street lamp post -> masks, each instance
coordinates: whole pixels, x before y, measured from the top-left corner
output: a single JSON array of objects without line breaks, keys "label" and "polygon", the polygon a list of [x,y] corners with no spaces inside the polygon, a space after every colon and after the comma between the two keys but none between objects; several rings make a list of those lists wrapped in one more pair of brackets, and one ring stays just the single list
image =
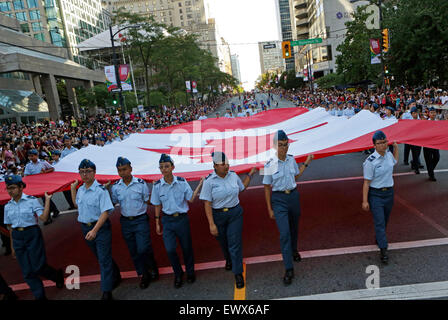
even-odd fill
[{"label": "street lamp post", "polygon": [[117,55],[115,50],[114,37],[121,31],[128,28],[136,28],[140,26],[138,25],[131,25],[124,27],[113,33],[112,26],[111,24],[109,27],[111,43],[112,47],[113,59],[114,70],[117,83],[119,98],[119,105],[123,113],[124,104],[124,100],[123,99],[121,81],[119,73],[119,68]]}]

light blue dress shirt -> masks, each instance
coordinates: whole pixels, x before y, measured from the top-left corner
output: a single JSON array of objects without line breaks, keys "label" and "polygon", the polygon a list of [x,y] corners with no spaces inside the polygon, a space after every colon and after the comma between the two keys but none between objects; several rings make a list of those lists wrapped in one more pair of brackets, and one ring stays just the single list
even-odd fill
[{"label": "light blue dress shirt", "polygon": [[275,156],[265,164],[264,168],[263,185],[272,185],[272,191],[282,191],[289,190],[293,189],[297,187],[295,176],[300,173],[298,166],[293,156],[288,154],[286,157],[285,161],[280,160],[277,156]]},{"label": "light blue dress shirt", "polygon": [[397,162],[392,154],[388,149],[384,156],[382,156],[376,151],[366,159],[363,164],[363,168],[364,180],[371,180],[370,186],[374,188],[392,187],[394,184],[392,173],[393,175],[393,167]]},{"label": "light blue dress shirt", "polygon": [[149,189],[145,181],[139,178],[133,177],[131,181],[128,186],[124,183],[122,179],[119,180],[112,186],[111,191],[112,203],[119,203],[121,208],[121,214],[126,217],[135,216],[141,215],[147,213],[147,203],[146,203],[149,199]]},{"label": "light blue dress shirt", "polygon": [[401,118],[402,119],[407,119],[412,120],[413,118],[410,112],[408,111],[404,113],[403,114]]},{"label": "light blue dress shirt", "polygon": [[17,203],[13,198],[5,205],[4,212],[4,224],[13,226],[11,228],[26,227],[36,225],[38,224],[38,217],[42,215],[44,208],[39,202],[37,198],[22,193],[22,196]]},{"label": "light blue dress shirt", "polygon": [[31,161],[27,164],[26,164],[24,172],[24,176],[31,175],[40,174],[42,169],[48,170],[47,169],[53,168],[48,162],[44,160],[38,159],[36,163],[35,163]]},{"label": "light blue dress shirt", "polygon": [[184,178],[173,176],[173,182],[169,185],[163,178],[157,181],[154,185],[151,196],[151,203],[154,205],[162,205],[162,211],[166,214],[170,215],[176,213],[184,213],[188,212],[189,208],[187,201],[191,200],[193,193],[192,189],[188,183]]},{"label": "light blue dress shirt", "polygon": [[74,152],[78,151],[78,149],[72,146],[69,150],[67,147],[62,150],[60,158],[61,158],[61,159],[70,154]]},{"label": "light blue dress shirt", "polygon": [[240,192],[244,190],[244,186],[241,180],[237,174],[233,171],[229,171],[227,175],[223,178],[219,177],[215,172],[211,173],[204,181],[200,195],[200,199],[210,201],[213,209],[232,208],[239,204],[239,200],[238,196]]},{"label": "light blue dress shirt", "polygon": [[343,112],[343,115],[349,117],[351,117],[355,115],[355,113],[354,108],[345,108]]},{"label": "light blue dress shirt", "polygon": [[82,223],[87,223],[94,222],[98,220],[102,213],[107,211],[109,214],[113,211],[114,207],[110,198],[109,192],[107,191],[105,187],[100,184],[95,180],[91,186],[87,190],[84,184],[79,188],[76,197],[76,203],[78,207],[78,221]]}]

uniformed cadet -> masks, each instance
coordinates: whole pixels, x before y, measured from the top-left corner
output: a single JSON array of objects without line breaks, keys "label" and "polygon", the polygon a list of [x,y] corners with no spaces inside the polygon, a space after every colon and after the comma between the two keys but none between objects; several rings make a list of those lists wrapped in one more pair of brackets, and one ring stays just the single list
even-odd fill
[{"label": "uniformed cadet", "polygon": [[376,242],[380,250],[380,258],[382,263],[388,264],[388,255],[387,251],[388,245],[386,234],[386,228],[394,202],[393,177],[393,168],[398,161],[399,157],[398,145],[395,141],[393,145],[394,149],[393,155],[388,149],[387,144],[388,142],[385,134],[381,131],[376,131],[372,138],[375,152],[364,161],[363,168],[364,179],[363,190],[363,196],[362,209],[366,211],[371,211],[373,216],[375,232]]},{"label": "uniformed cadet", "polygon": [[287,285],[291,284],[294,276],[294,270],[293,261],[300,261],[301,257],[298,251],[298,231],[300,214],[301,214],[299,194],[296,181],[302,174],[314,157],[313,155],[309,155],[303,165],[299,168],[293,156],[287,153],[289,146],[289,140],[286,134],[283,130],[279,130],[274,136],[273,140],[276,151],[276,155],[265,164],[263,182],[265,193],[265,198],[270,219],[275,219],[280,235],[280,243],[283,261],[285,268],[285,274],[283,278],[283,283]]},{"label": "uniformed cadet", "polygon": [[79,148],[85,148],[89,146],[89,144],[90,146],[88,137],[84,136],[83,136],[81,140],[81,147]]},{"label": "uniformed cadet", "polygon": [[147,213],[147,209],[149,202],[149,190],[145,181],[132,175],[132,170],[131,163],[127,158],[119,157],[116,163],[118,173],[121,178],[111,188],[112,203],[120,203],[121,215],[120,220],[122,233],[129,250],[132,259],[138,275],[140,278],[140,288],[144,289],[148,287],[151,280],[157,280],[159,276],[158,269],[151,242],[149,220]]},{"label": "uniformed cadet", "polygon": [[61,151],[59,150],[53,150],[52,152],[51,150],[51,155],[52,161],[51,165],[53,166],[60,162]]},{"label": "uniformed cadet", "polygon": [[217,151],[212,153],[214,168],[214,172],[207,176],[204,182],[200,195],[200,199],[204,201],[205,210],[208,221],[211,234],[216,237],[219,242],[226,261],[225,270],[232,270],[235,275],[236,287],[239,289],[244,287],[243,269],[242,242],[243,210],[239,203],[239,193],[245,190],[249,184],[252,176],[257,169],[253,167],[243,183],[235,171],[229,171],[229,164],[228,159],[223,152]]},{"label": "uniformed cadet", "polygon": [[[176,239],[178,239],[182,250],[185,267],[187,275],[187,282],[192,283],[196,280],[194,269],[194,258],[188,213],[189,207],[187,201],[191,203],[193,202],[202,184],[202,179],[194,193],[185,178],[174,176],[172,172],[175,168],[173,161],[168,155],[162,154],[159,161],[159,168],[164,177],[154,183],[151,195],[151,202],[155,207],[156,231],[158,235],[163,235],[164,244],[175,276],[174,286],[179,289],[183,283],[183,276],[184,272],[181,266],[179,258],[176,251],[177,245]],[[163,233],[161,227],[161,223],[163,227]]]},{"label": "uniformed cadet", "polygon": [[81,228],[87,244],[97,258],[99,262],[101,274],[101,288],[103,293],[102,300],[112,300],[112,290],[118,286],[121,280],[120,272],[118,267],[112,258],[111,242],[112,242],[111,224],[109,218],[109,214],[113,212],[114,207],[112,203],[108,192],[105,187],[97,182],[95,178],[96,168],[95,164],[87,159],[83,159],[79,166],[79,173],[84,184],[77,190],[78,180],[71,184],[71,189],[72,199],[78,209],[78,220],[81,224]]},{"label": "uniformed cadet", "polygon": [[0,275],[0,301],[11,301],[16,300],[19,298],[17,296],[12,289],[11,289],[3,278],[1,274]]},{"label": "uniformed cadet", "polygon": [[63,158],[68,155],[74,152],[78,151],[78,149],[72,146],[72,142],[71,137],[70,137],[67,135],[65,135],[63,140],[64,140],[65,147],[62,151],[61,154],[61,158]]},{"label": "uniformed cadet", "polygon": [[19,264],[25,281],[29,286],[35,299],[38,300],[46,300],[46,296],[40,275],[54,282],[58,288],[62,288],[64,284],[64,278],[62,269],[57,270],[47,264],[44,242],[41,230],[38,225],[37,217],[43,221],[47,221],[50,211],[50,203],[51,195],[45,194],[45,208],[42,207],[37,198],[24,194],[23,190],[26,186],[21,177],[17,175],[10,175],[5,180],[7,192],[11,196],[11,200],[5,205],[5,214],[4,221],[10,231],[12,247],[12,252],[16,257]]},{"label": "uniformed cadet", "polygon": [[[410,148],[412,156],[411,167],[413,169],[416,174],[420,174],[419,168],[420,169],[424,168],[421,164],[420,160],[420,156],[422,148],[421,146],[411,145],[410,144]],[[411,113],[412,120],[419,120],[418,111],[417,107],[413,106],[410,110],[410,115]]]},{"label": "uniformed cadet", "polygon": [[[430,181],[437,181],[436,177],[435,179],[434,171],[440,159],[440,152],[438,149],[425,147],[424,146],[423,151],[424,157]],[[436,116],[437,115],[436,111],[434,107],[430,107],[429,110],[429,116],[428,121],[437,121]]]},{"label": "uniformed cadet", "polygon": [[[38,152],[35,148],[28,151],[28,159],[30,160],[26,165],[24,171],[24,176],[39,174],[44,173],[49,173],[54,171],[54,169],[47,161],[38,159]],[[48,219],[44,222],[44,226],[49,224],[52,223],[52,218],[57,218],[59,214],[59,211],[53,201],[50,198],[50,212],[52,212],[52,217],[48,215]],[[46,200],[42,196],[42,201]]]}]

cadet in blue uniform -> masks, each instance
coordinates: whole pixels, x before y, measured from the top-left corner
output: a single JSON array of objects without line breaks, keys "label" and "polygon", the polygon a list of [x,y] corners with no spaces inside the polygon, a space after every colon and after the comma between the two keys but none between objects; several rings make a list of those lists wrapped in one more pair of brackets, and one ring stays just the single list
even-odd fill
[{"label": "cadet in blue uniform", "polygon": [[[24,171],[24,176],[45,173],[49,173],[54,171],[54,169],[47,161],[38,159],[38,152],[35,148],[28,151],[28,157],[29,161],[26,165]],[[53,201],[50,198],[50,212],[52,212],[52,217],[48,215],[48,219],[44,222],[44,226],[49,224],[52,223],[52,218],[57,218],[59,214],[59,211]],[[42,201],[46,201],[44,197],[41,197]]]},{"label": "cadet in blue uniform", "polygon": [[61,158],[63,158],[68,155],[74,152],[78,151],[78,149],[72,146],[72,142],[71,137],[70,137],[67,135],[65,135],[63,140],[64,140],[65,147],[62,151],[61,154]]},{"label": "cadet in blue uniform", "polygon": [[[167,154],[162,154],[159,163],[160,170],[163,175],[163,178],[154,183],[151,195],[151,202],[155,207],[156,231],[158,235],[163,235],[163,241],[175,276],[174,287],[181,288],[183,281],[183,271],[176,251],[177,245],[176,239],[178,239],[182,249],[183,257],[187,275],[187,282],[192,283],[196,280],[194,269],[194,258],[190,228],[189,218],[187,213],[189,209],[187,201],[191,203],[193,202],[202,184],[202,179],[194,193],[188,183],[184,178],[174,176],[172,173],[175,167],[171,158]],[[160,219],[163,227],[163,233],[161,229]]]},{"label": "cadet in blue uniform", "polygon": [[[417,174],[421,174],[420,173],[419,169],[423,168],[420,161],[420,156],[422,148],[421,146],[410,145],[410,148],[412,156],[411,167],[413,171]],[[411,116],[413,121],[414,120],[419,120],[418,111],[417,107],[413,106],[410,111]]]},{"label": "cadet in blue uniform", "polygon": [[120,204],[121,212],[120,220],[123,237],[126,242],[136,269],[137,273],[141,277],[139,285],[141,289],[147,288],[151,280],[157,280],[159,276],[158,269],[151,242],[149,222],[149,218],[147,214],[147,207],[149,203],[149,190],[145,181],[141,179],[133,177],[131,163],[127,158],[119,157],[116,163],[118,173],[121,178],[112,186],[111,190],[112,202]]},{"label": "cadet in blue uniform", "polygon": [[26,186],[21,177],[17,175],[11,175],[6,178],[7,193],[13,198],[5,205],[5,214],[4,221],[10,231],[13,251],[20,266],[25,281],[29,286],[36,300],[46,300],[45,292],[42,281],[38,276],[42,276],[55,282],[58,288],[62,288],[64,284],[64,278],[62,269],[56,270],[47,264],[44,243],[41,230],[38,225],[37,216],[43,221],[47,220],[50,213],[50,202],[51,196],[45,193],[45,208],[42,207],[37,198],[24,194],[23,190]]},{"label": "cadet in blue uniform", "polygon": [[245,190],[249,184],[252,176],[257,169],[253,167],[243,183],[235,172],[229,170],[229,163],[226,155],[222,152],[217,151],[212,153],[214,168],[214,172],[207,176],[204,182],[202,190],[200,194],[200,199],[204,201],[205,210],[208,221],[211,234],[216,237],[219,242],[226,261],[225,270],[232,270],[235,275],[236,287],[240,289],[244,287],[244,279],[242,274],[243,270],[242,243],[243,210],[239,203],[238,194]]},{"label": "cadet in blue uniform", "polygon": [[[440,153],[438,149],[425,147],[424,146],[423,151],[424,157],[430,181],[437,181],[436,177],[435,179],[434,171],[440,159]],[[437,115],[436,111],[434,107],[430,107],[429,110],[429,116],[428,121],[437,121],[436,116]]]},{"label": "cadet in blue uniform", "polygon": [[300,214],[300,200],[298,191],[296,181],[302,174],[314,157],[313,155],[309,155],[303,165],[299,168],[293,156],[287,154],[289,146],[289,140],[286,134],[283,130],[279,130],[274,136],[274,146],[277,155],[265,164],[264,171],[263,183],[265,191],[265,196],[269,217],[276,220],[277,225],[280,235],[280,243],[283,261],[286,270],[283,279],[285,285],[291,284],[294,273],[293,261],[300,261],[301,259],[297,246],[298,238],[298,230]]},{"label": "cadet in blue uniform", "polygon": [[120,272],[118,267],[112,258],[111,241],[112,241],[111,224],[109,218],[109,214],[113,211],[114,207],[112,203],[108,192],[105,187],[97,182],[95,178],[96,168],[95,164],[89,160],[83,159],[79,166],[79,173],[84,184],[76,191],[78,181],[75,181],[71,186],[72,199],[78,209],[78,220],[81,224],[81,228],[87,244],[97,258],[99,262],[101,274],[101,288],[103,293],[102,300],[112,300],[112,290],[118,286],[121,280]]},{"label": "cadet in blue uniform", "polygon": [[394,200],[393,179],[393,168],[398,161],[399,155],[398,146],[395,141],[393,145],[394,151],[393,155],[388,149],[386,135],[381,131],[376,131],[372,138],[375,149],[375,152],[364,161],[363,168],[364,179],[363,190],[363,196],[362,209],[366,211],[371,211],[373,216],[375,230],[376,242],[380,250],[381,263],[388,264],[388,255],[387,251],[388,245],[386,234],[386,229],[387,225],[393,205]]}]

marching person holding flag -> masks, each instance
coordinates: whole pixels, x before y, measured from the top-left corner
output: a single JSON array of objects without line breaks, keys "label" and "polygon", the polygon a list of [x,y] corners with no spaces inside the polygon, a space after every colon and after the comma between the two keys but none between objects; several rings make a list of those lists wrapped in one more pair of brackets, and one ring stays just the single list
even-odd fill
[{"label": "marching person holding flag", "polygon": [[132,175],[132,170],[131,163],[127,158],[119,157],[116,163],[118,173],[121,179],[111,186],[111,196],[113,204],[120,203],[121,215],[120,220],[123,237],[128,247],[138,275],[141,277],[139,285],[141,289],[147,288],[152,280],[156,280],[160,277],[152,246],[150,233],[149,218],[147,214],[147,207],[149,203],[149,190],[145,181]]},{"label": "marching person holding flag", "polygon": [[[188,213],[189,207],[187,202],[192,203],[195,199],[202,185],[204,179],[202,179],[193,193],[192,189],[188,183],[184,178],[173,175],[174,163],[170,156],[162,154],[159,161],[159,167],[163,177],[154,183],[151,195],[151,202],[155,207],[156,231],[158,235],[162,235],[165,247],[172,267],[175,275],[175,280],[174,284],[175,288],[180,288],[183,283],[183,272],[178,255],[176,251],[178,238],[182,250],[187,276],[187,283],[193,283],[196,279],[194,269],[194,258],[190,227],[190,223]],[[164,227],[162,232],[161,225]]]},{"label": "marching person holding flag", "polygon": [[315,156],[310,154],[303,165],[299,168],[293,156],[287,153],[289,146],[289,140],[286,134],[282,129],[275,133],[273,140],[276,151],[276,156],[271,159],[265,164],[263,182],[265,192],[265,196],[269,217],[276,220],[280,235],[280,242],[282,255],[285,268],[285,274],[282,281],[286,285],[290,285],[294,276],[293,260],[297,262],[302,260],[297,248],[299,220],[301,214],[299,193],[297,189],[296,181],[303,173]]},{"label": "marching person holding flag", "polygon": [[208,175],[205,179],[202,190],[199,198],[204,201],[205,212],[209,223],[210,232],[219,242],[226,261],[225,270],[232,270],[235,275],[236,287],[242,289],[245,285],[243,274],[242,238],[243,218],[243,210],[239,203],[239,193],[245,190],[248,186],[253,175],[258,169],[253,167],[243,183],[238,175],[233,171],[229,171],[229,162],[227,157],[222,151],[214,151],[212,155],[214,166],[214,172]]}]

